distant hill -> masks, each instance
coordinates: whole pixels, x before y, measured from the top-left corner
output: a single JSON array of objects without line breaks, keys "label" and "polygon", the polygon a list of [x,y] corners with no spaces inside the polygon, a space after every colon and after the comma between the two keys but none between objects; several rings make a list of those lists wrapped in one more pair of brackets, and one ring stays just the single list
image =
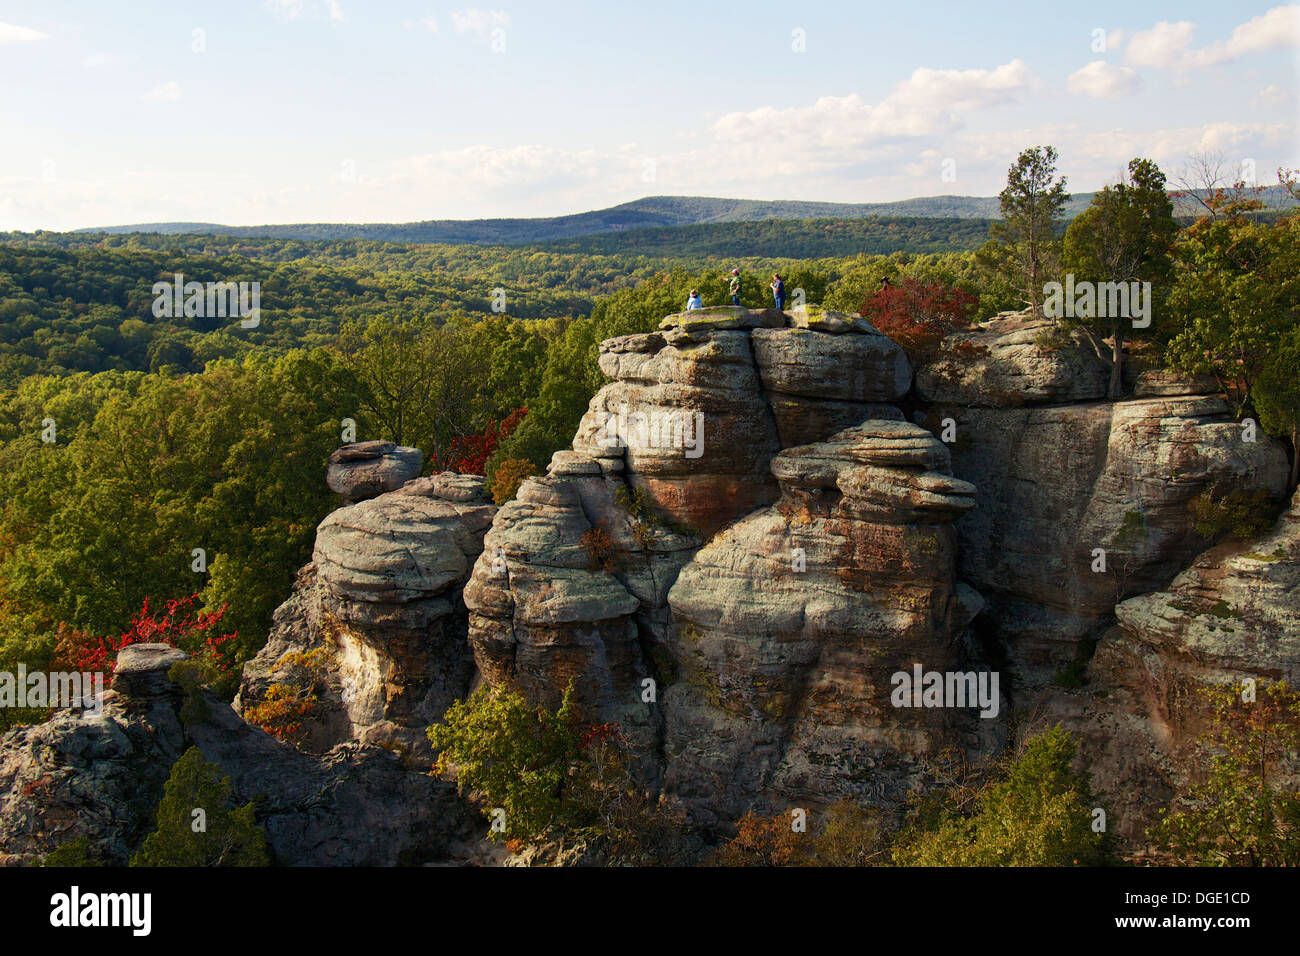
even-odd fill
[{"label": "distant hill", "polygon": [[[437,220],[405,223],[312,223],[235,226],[197,222],[159,222],[82,229],[77,232],[214,235],[241,238],[275,238],[309,240],[361,239],[403,243],[440,243],[494,245],[522,245],[594,235],[707,224],[788,220],[908,219],[993,220],[1001,217],[998,197],[937,196],[882,203],[843,203],[753,200],[679,196],[648,197],[601,210],[549,218],[513,219]],[[1092,193],[1074,194],[1065,207],[1066,219],[1073,218],[1091,202]],[[1264,190],[1268,206],[1282,208],[1295,205],[1277,186]],[[603,251],[626,251],[625,246],[616,243]]]},{"label": "distant hill", "polygon": [[[517,245],[606,233],[701,224],[785,220],[884,218],[994,219],[1000,214],[997,197],[940,196],[885,203],[842,203],[747,200],[700,197],[658,196],[646,198],[600,210],[552,218],[520,219],[439,220],[405,223],[317,223],[234,226],[197,222],[167,222],[124,225],[78,230],[82,232],[219,235],[246,238],[266,237],[309,240],[364,239],[409,243],[466,243],[496,245]],[[1068,211],[1071,216],[1087,206],[1092,194],[1073,197]]]},{"label": "distant hill", "polygon": [[557,253],[698,259],[719,258],[834,258],[861,254],[932,253],[978,249],[987,239],[991,219],[906,217],[872,217],[858,218],[830,218],[810,220],[769,219],[751,222],[712,222],[680,226],[647,228],[598,233],[525,245],[521,248]]}]

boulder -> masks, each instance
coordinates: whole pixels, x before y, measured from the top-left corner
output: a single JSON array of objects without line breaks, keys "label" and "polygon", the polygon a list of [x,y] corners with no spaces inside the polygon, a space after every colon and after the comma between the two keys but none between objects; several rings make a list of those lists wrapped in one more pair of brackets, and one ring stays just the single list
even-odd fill
[{"label": "boulder", "polygon": [[1082,331],[1068,329],[1049,319],[1034,319],[1026,312],[1000,316],[971,331],[945,336],[937,355],[917,369],[916,393],[924,401],[939,404],[999,408],[1029,405],[1083,402],[1105,398],[1109,386],[1110,362],[1099,356]]},{"label": "boulder", "polygon": [[327,466],[327,483],[330,489],[341,495],[346,503],[354,503],[396,490],[419,474],[423,464],[422,454],[418,449],[401,446],[389,441],[367,441],[344,446],[329,455]]}]

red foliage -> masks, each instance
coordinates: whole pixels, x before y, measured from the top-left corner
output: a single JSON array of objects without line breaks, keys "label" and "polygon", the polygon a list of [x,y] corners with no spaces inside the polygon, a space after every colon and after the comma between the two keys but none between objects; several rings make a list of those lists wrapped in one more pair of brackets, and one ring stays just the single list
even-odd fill
[{"label": "red foliage", "polygon": [[504,419],[499,422],[491,421],[482,432],[454,439],[450,453],[449,469],[462,474],[484,475],[487,459],[495,452],[500,443],[512,433],[528,412],[528,408],[517,408]]},{"label": "red foliage", "polygon": [[224,674],[228,674],[234,664],[228,655],[227,645],[236,637],[235,633],[220,634],[213,632],[226,612],[226,605],[214,612],[194,614],[193,607],[200,595],[194,594],[186,598],[168,601],[159,615],[151,611],[149,597],[145,598],[141,609],[133,619],[127,631],[117,637],[94,637],[80,634],[59,650],[65,662],[64,669],[112,674],[118,652],[129,645],[147,643],[165,643],[205,657]]},{"label": "red foliage", "polygon": [[583,728],[580,739],[580,746],[585,750],[593,744],[610,744],[620,745],[624,743],[624,739],[619,724],[615,722],[592,723]]},{"label": "red foliage", "polygon": [[894,339],[911,351],[923,353],[933,350],[944,336],[968,326],[978,304],[977,297],[966,291],[939,283],[924,283],[906,277],[901,284],[881,289],[867,298],[861,312],[880,331]]}]

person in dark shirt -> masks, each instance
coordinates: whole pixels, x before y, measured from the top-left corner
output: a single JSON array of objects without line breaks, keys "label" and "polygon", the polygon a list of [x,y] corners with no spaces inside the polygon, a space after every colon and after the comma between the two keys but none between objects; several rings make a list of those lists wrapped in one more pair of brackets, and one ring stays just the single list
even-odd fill
[{"label": "person in dark shirt", "polygon": [[771,288],[774,296],[775,306],[778,311],[783,310],[785,295],[785,290],[784,283],[779,274],[774,273]]}]

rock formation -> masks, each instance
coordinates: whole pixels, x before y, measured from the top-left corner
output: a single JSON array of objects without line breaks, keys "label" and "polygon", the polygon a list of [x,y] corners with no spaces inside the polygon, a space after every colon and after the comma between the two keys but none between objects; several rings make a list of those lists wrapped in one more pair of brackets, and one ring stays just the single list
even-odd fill
[{"label": "rock formation", "polygon": [[423,456],[419,449],[401,446],[389,441],[365,441],[344,446],[329,455],[327,466],[327,483],[330,489],[341,495],[345,504],[350,504],[396,490],[420,474],[423,463]]},{"label": "rock formation", "polygon": [[121,651],[112,689],[105,692],[101,713],[66,709],[44,724],[13,729],[0,739],[0,848],[12,863],[32,863],[71,839],[87,835],[105,862],[123,866],[154,825],[153,814],[172,764],[191,745],[230,778],[236,804],[258,801],[258,816],[277,862],[290,865],[389,865],[438,859],[457,841],[471,838],[478,826],[449,785],[403,768],[395,756],[382,748],[352,742],[336,748],[318,761],[242,722],[224,702],[199,689],[200,705],[185,708],[185,693],[167,678],[167,669],[186,656],[167,645],[135,645]]},{"label": "rock formation", "polygon": [[976,485],[978,507],[958,523],[959,575],[990,600],[985,620],[1008,645],[1024,681],[1038,686],[1074,655],[1079,641],[1105,624],[1118,600],[1163,586],[1205,548],[1189,503],[1198,496],[1261,489],[1280,500],[1287,478],[1287,458],[1280,444],[1261,433],[1249,442],[1221,396],[1181,393],[1202,391],[1207,383],[1164,374],[1139,377],[1143,392],[1161,395],[1126,401],[1045,404],[1075,396],[1095,397],[1105,391],[1106,374],[1086,376],[1087,388],[1069,376],[1093,354],[1083,342],[1034,355],[1041,324],[1013,317],[990,322],[981,331],[949,337],[937,362],[917,372],[920,392],[961,353],[961,342],[979,341],[995,359],[972,358],[959,388],[930,388],[925,424],[951,443],[954,474]]},{"label": "rock formation", "polygon": [[320,752],[349,739],[380,743],[425,760],[431,757],[424,731],[452,701],[465,696],[474,668],[466,639],[466,617],[460,595],[497,508],[485,496],[483,478],[445,473],[410,481],[397,491],[333,511],[318,527],[312,564],[300,572],[293,596],[276,612],[274,628],[265,647],[245,668],[236,708],[243,712],[265,698],[271,685],[303,683],[304,655],[316,655],[306,669],[318,685],[321,707],[307,726],[307,746]]},{"label": "rock formation", "polygon": [[819,443],[787,449],[771,462],[782,493],[777,504],[751,514],[710,541],[681,572],[668,597],[673,613],[670,647],[679,671],[665,695],[667,790],[688,803],[705,824],[731,820],[753,807],[824,805],[844,796],[895,807],[920,777],[920,760],[948,745],[964,746],[966,722],[952,709],[903,709],[890,705],[891,676],[916,666],[945,672],[964,669],[961,632],[979,608],[979,596],[955,583],[955,539],[950,523],[974,505],[974,487],[948,475],[948,450],[922,428],[898,421],[868,421]]}]

